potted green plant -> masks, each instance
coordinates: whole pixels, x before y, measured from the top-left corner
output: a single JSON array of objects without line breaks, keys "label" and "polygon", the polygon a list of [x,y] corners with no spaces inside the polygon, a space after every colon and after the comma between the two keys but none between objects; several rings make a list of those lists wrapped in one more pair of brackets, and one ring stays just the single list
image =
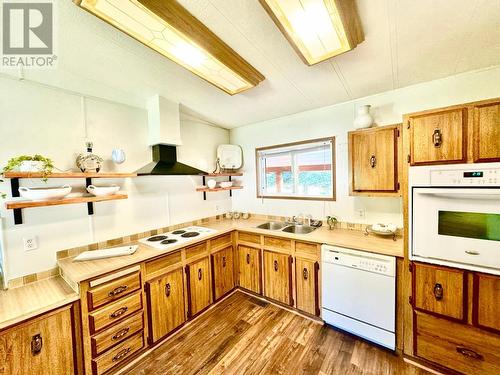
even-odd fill
[{"label": "potted green plant", "polygon": [[54,166],[52,160],[43,156],[37,154],[33,156],[24,155],[13,158],[8,161],[6,166],[3,169],[3,173],[7,172],[17,170],[21,172],[34,172],[41,173],[44,181],[47,181],[47,176],[51,174],[53,170]]}]

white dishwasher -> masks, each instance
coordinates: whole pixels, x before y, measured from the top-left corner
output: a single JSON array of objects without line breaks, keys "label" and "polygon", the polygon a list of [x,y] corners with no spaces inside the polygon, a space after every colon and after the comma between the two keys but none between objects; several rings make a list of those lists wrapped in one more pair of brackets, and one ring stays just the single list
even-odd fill
[{"label": "white dishwasher", "polygon": [[395,299],[396,263],[394,257],[376,254],[334,246],[322,245],[322,318],[326,323],[388,348],[395,350]]}]

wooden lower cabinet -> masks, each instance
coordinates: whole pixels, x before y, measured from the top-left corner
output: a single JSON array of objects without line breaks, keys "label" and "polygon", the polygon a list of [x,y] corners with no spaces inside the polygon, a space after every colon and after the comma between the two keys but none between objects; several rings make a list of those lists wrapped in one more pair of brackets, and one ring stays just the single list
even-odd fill
[{"label": "wooden lower cabinet", "polygon": [[192,317],[200,312],[211,304],[211,287],[209,258],[205,257],[186,266],[188,302],[188,317]]},{"label": "wooden lower cabinet", "polygon": [[319,300],[319,284],[318,280],[319,266],[318,262],[306,259],[299,258],[295,258],[296,290],[296,308],[309,314],[318,316],[320,315]]},{"label": "wooden lower cabinet", "polygon": [[216,301],[229,292],[234,288],[234,280],[233,247],[230,246],[211,255],[212,273],[212,286],[214,298]]},{"label": "wooden lower cabinet", "polygon": [[477,273],[474,276],[473,307],[473,311],[472,315],[474,324],[480,327],[488,330],[492,330],[500,334],[500,277],[491,275]]},{"label": "wooden lower cabinet", "polygon": [[150,318],[149,331],[149,341],[153,344],[184,323],[186,319],[184,304],[184,285],[183,272],[182,267],[178,269],[152,280],[146,282],[146,288],[148,308]]},{"label": "wooden lower cabinet", "polygon": [[292,290],[292,272],[291,268],[292,258],[290,255],[266,250],[264,252],[264,296],[285,304],[293,305]]},{"label": "wooden lower cabinet", "polygon": [[239,245],[237,253],[238,259],[238,285],[243,288],[253,292],[261,294],[261,264],[260,249]]},{"label": "wooden lower cabinet", "polygon": [[74,353],[76,346],[73,342],[73,333],[72,310],[71,306],[67,306],[0,332],[0,374],[12,375],[16,374],[65,375],[75,373]]}]

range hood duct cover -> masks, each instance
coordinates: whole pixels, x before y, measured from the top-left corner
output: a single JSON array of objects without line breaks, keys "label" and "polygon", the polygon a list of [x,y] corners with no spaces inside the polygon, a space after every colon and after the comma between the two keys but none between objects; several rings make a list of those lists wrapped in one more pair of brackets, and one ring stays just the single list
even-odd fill
[{"label": "range hood duct cover", "polygon": [[140,169],[136,172],[138,176],[145,175],[206,175],[206,172],[179,162],[177,162],[177,153],[176,146],[157,144],[152,147],[153,162]]}]

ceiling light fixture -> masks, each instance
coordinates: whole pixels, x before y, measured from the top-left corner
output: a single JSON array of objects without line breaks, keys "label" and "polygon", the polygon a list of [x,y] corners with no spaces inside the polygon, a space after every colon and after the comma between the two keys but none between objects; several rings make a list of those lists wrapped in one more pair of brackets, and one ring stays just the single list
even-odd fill
[{"label": "ceiling light fixture", "polygon": [[355,0],[259,0],[262,5],[302,59],[308,65],[312,65],[353,49],[364,40],[360,22],[356,9]]},{"label": "ceiling light fixture", "polygon": [[162,1],[158,0],[73,0],[77,5],[129,35],[231,95],[245,91],[259,84],[265,77],[261,74],[184,8],[175,0]]}]

